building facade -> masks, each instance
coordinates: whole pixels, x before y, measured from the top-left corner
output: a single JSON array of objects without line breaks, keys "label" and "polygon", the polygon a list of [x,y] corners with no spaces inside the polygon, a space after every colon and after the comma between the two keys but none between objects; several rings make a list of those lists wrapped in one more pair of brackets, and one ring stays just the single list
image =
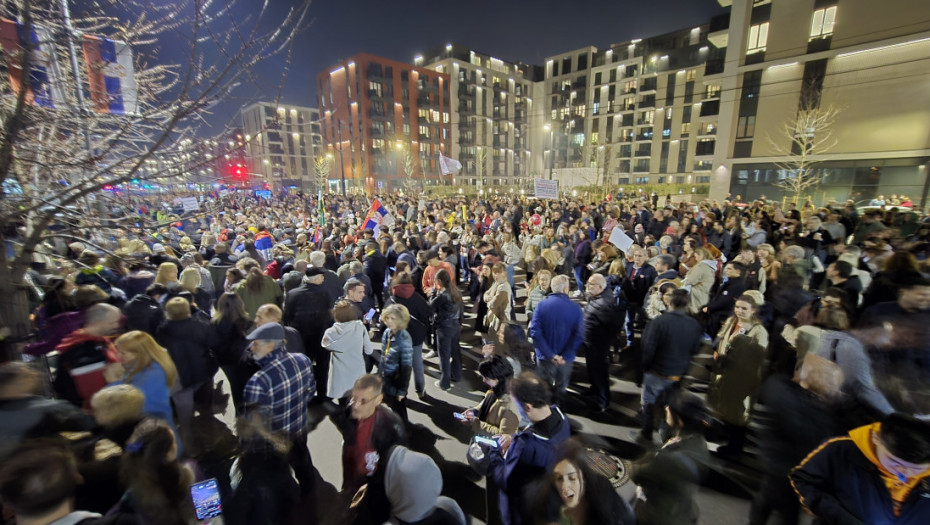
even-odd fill
[{"label": "building facade", "polygon": [[303,190],[315,190],[318,182],[314,168],[315,160],[324,154],[319,109],[266,102],[259,102],[243,108],[240,113],[245,150],[245,165],[248,183],[266,183],[277,189],[294,187]]},{"label": "building facade", "polygon": [[449,74],[366,54],[359,54],[318,74],[318,97],[322,118],[322,136],[326,151],[332,160],[332,191],[339,191],[343,180],[347,191],[399,191],[452,182],[451,178],[440,176],[439,154],[449,155],[451,145],[451,118]]},{"label": "building facade", "polygon": [[[868,0],[798,0],[768,1],[732,0],[728,25],[711,33],[724,55],[721,65],[705,77],[721,84],[718,143],[713,155],[712,196],[720,199],[728,193],[746,200],[765,195],[771,198],[797,198],[790,186],[809,177],[812,184],[799,193],[802,201],[811,198],[816,202],[852,200],[862,204],[879,195],[905,195],[923,208],[927,200],[930,151],[930,19],[915,14],[928,12],[925,0],[897,0],[891,3]],[[809,169],[798,168],[804,141],[812,146],[804,157]],[[810,113],[831,116],[826,123],[809,117]],[[813,123],[806,126],[793,126],[800,120]],[[721,5],[730,5],[730,0],[720,0]]]},{"label": "building facade", "polygon": [[608,190],[619,186],[628,192],[639,188],[666,185],[677,188],[676,192],[694,191],[710,182],[713,141],[717,131],[716,110],[720,94],[719,82],[704,79],[705,65],[713,54],[708,40],[709,24],[654,37],[615,44],[604,50],[587,47],[548,57],[545,64],[545,83],[548,143],[545,162],[567,186],[598,186]]},{"label": "building facade", "polygon": [[451,156],[463,163],[463,169],[456,177],[456,183],[479,188],[523,187],[534,174],[538,176],[542,170],[541,158],[542,146],[537,128],[541,128],[543,120],[541,101],[541,67],[508,62],[457,44],[452,43],[415,58],[413,63],[449,75],[451,108]]}]

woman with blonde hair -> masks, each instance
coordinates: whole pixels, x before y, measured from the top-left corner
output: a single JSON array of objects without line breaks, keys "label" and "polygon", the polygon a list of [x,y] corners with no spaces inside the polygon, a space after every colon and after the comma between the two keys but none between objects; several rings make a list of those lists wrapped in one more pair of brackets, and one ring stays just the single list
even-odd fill
[{"label": "woman with blonde hair", "polygon": [[164,284],[169,288],[173,286],[178,286],[178,268],[176,264],[171,262],[163,262],[158,267],[154,283]]},{"label": "woman with blonde hair", "polygon": [[182,271],[179,280],[179,286],[181,290],[191,293],[194,297],[194,301],[198,308],[209,314],[212,304],[212,299],[209,293],[204,290],[202,286],[202,277],[198,268],[192,267],[188,267]]},{"label": "woman with blonde hair", "polygon": [[145,396],[144,412],[164,419],[169,422],[173,420],[170,398],[170,393],[177,381],[177,370],[172,359],[166,350],[158,344],[152,336],[144,332],[136,330],[120,336],[115,343],[120,361],[109,366],[105,374],[112,384],[129,384],[139,389]]},{"label": "woman with blonde hair", "polygon": [[775,249],[771,244],[763,243],[758,246],[756,250],[756,254],[762,266],[763,271],[764,271],[767,283],[774,284],[777,280],[778,275],[782,265],[775,256]]},{"label": "woman with blonde hair", "polygon": [[525,305],[526,313],[531,319],[533,311],[538,304],[547,296],[550,291],[551,280],[553,276],[551,271],[547,269],[542,269],[536,273],[530,282]]}]

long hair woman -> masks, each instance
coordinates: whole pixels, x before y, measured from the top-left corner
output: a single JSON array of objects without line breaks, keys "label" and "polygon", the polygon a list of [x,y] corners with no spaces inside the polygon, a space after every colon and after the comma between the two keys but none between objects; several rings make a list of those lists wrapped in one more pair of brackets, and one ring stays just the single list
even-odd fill
[{"label": "long hair woman", "polygon": [[478,364],[478,371],[485,385],[489,388],[479,406],[463,411],[465,418],[462,422],[471,425],[474,431],[486,435],[494,435],[513,434],[518,428],[519,418],[511,407],[511,400],[509,392],[509,385],[514,375],[514,368],[507,359],[499,355],[492,355]]},{"label": "long hair woman", "polygon": [[219,364],[229,381],[235,407],[238,414],[241,409],[244,385],[249,375],[249,366],[244,355],[248,344],[245,337],[252,320],[246,312],[242,299],[236,293],[226,292],[219,297],[211,323],[216,332],[216,345],[212,348]]},{"label": "long hair woman", "polygon": [[440,270],[436,275],[436,287],[430,299],[430,304],[434,318],[434,326],[436,331],[437,347],[439,355],[441,378],[436,382],[436,386],[443,390],[449,390],[452,382],[460,381],[462,377],[462,371],[461,354],[458,341],[460,334],[463,302],[460,294],[450,275],[444,270]]},{"label": "long hair woman", "polygon": [[120,463],[120,476],[127,490],[116,509],[119,514],[135,514],[144,523],[152,525],[184,525],[196,523],[194,509],[190,497],[189,488],[196,478],[190,468],[178,461],[178,446],[171,428],[162,420],[150,418],[139,423],[127,443]]},{"label": "long hair woman", "polygon": [[244,281],[239,283],[235,291],[242,299],[247,313],[253,318],[259,307],[264,304],[274,304],[280,307],[283,299],[283,290],[270,276],[264,275],[258,262],[250,258],[244,263],[240,260],[240,268],[246,272],[246,277]]},{"label": "long hair woman", "polygon": [[144,413],[155,415],[169,422],[173,421],[172,410],[170,402],[170,393],[177,381],[177,369],[168,352],[156,342],[152,336],[142,331],[135,330],[120,336],[115,343],[123,372],[122,376],[112,383],[117,384],[130,384],[142,391],[145,397]]}]

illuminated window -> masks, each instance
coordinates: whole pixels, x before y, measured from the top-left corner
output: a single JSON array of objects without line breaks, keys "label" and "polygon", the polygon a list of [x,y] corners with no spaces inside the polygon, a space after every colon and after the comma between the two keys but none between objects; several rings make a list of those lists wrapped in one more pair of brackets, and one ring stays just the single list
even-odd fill
[{"label": "illuminated window", "polygon": [[817,9],[813,14],[810,32],[810,39],[830,36],[833,32],[836,16],[837,6],[833,6],[827,8]]},{"label": "illuminated window", "polygon": [[766,47],[769,23],[765,22],[766,23],[750,26],[747,47],[747,54],[750,54],[765,51]]},{"label": "illuminated window", "polygon": [[695,81],[696,77],[696,71],[695,69],[691,69],[686,71],[686,82],[690,82]]},{"label": "illuminated window", "polygon": [[755,116],[743,116],[738,119],[737,134],[736,138],[751,138],[754,136]]}]

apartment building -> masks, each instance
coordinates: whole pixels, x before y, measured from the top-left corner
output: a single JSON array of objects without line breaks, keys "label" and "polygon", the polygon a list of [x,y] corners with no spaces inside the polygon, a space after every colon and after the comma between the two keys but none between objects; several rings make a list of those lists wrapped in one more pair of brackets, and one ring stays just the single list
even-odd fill
[{"label": "apartment building", "polygon": [[334,180],[345,180],[346,191],[394,191],[452,182],[448,177],[441,177],[438,163],[439,153],[448,154],[451,146],[450,76],[445,73],[368,54],[359,54],[318,74],[318,97],[322,118],[322,135],[327,154],[333,158]]},{"label": "apartment building", "polygon": [[266,183],[277,189],[294,187],[309,191],[316,190],[318,180],[314,171],[314,159],[324,154],[319,109],[279,103],[259,102],[240,109],[242,137],[229,140],[245,140],[245,167],[247,171],[247,181],[252,183],[261,182]]},{"label": "apartment building", "polygon": [[722,6],[731,5],[728,22],[713,28],[710,37],[720,55],[719,60],[708,64],[703,79],[721,85],[716,146],[713,151],[712,197],[721,198],[730,193],[746,200],[765,195],[770,198],[795,197],[779,188],[778,183],[797,181],[799,147],[790,133],[784,133],[784,125],[811,111],[835,114],[827,126],[815,125],[793,132],[793,136],[814,140],[806,160],[815,164],[800,176],[811,175],[815,183],[802,192],[802,199],[867,202],[877,195],[905,194],[921,207],[926,206],[930,152],[930,20],[926,0],[896,0],[888,3],[871,0],[731,0],[719,0]]},{"label": "apartment building", "polygon": [[704,79],[705,65],[713,53],[707,39],[709,24],[657,36],[614,44],[603,51],[591,46],[548,57],[544,66],[547,143],[544,162],[565,186],[616,184],[635,192],[636,186],[662,184],[696,185],[709,183],[720,92],[720,83]]},{"label": "apartment building", "polygon": [[540,176],[544,169],[542,162],[543,143],[541,130],[545,121],[542,97],[542,71],[540,67],[521,63],[508,62],[455,43],[451,43],[414,58],[414,64],[448,75],[450,80],[451,120],[451,156],[463,163],[463,169],[456,177],[455,183],[482,188],[507,186],[514,188],[524,186],[533,175]]}]

